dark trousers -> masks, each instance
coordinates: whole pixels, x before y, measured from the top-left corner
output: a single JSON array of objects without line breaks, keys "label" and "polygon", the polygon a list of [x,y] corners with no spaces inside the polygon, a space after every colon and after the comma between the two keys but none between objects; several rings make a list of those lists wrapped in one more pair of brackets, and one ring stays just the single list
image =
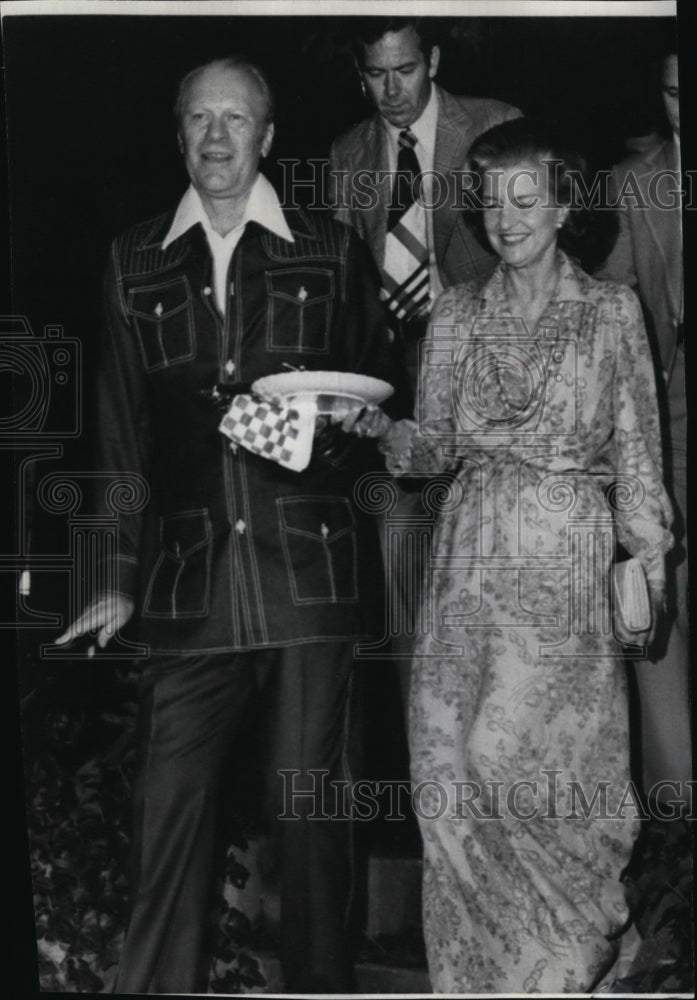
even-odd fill
[{"label": "dark trousers", "polygon": [[206,988],[200,977],[201,945],[212,885],[216,823],[223,761],[259,685],[272,691],[270,738],[270,780],[266,792],[265,809],[277,819],[281,858],[281,964],[288,992],[351,992],[355,986],[346,930],[352,887],[350,824],[345,812],[325,821],[317,816],[322,804],[297,792],[317,785],[309,771],[329,771],[331,779],[348,780],[346,754],[349,695],[354,643],[317,643],[260,652],[222,655],[184,655],[158,659],[146,667],[142,680],[138,767],[134,790],[133,881],[132,911],[114,990],[118,993],[189,993]]}]

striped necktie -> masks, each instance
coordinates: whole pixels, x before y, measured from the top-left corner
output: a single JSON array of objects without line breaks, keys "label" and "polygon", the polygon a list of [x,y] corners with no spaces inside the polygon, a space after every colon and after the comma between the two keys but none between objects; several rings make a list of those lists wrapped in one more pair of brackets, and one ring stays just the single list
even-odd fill
[{"label": "striped necktie", "polygon": [[383,277],[384,295],[388,308],[399,320],[410,321],[427,312],[430,304],[429,285],[429,259],[427,243],[426,215],[424,207],[418,200],[420,169],[418,160],[414,147],[417,141],[410,128],[401,130],[398,137],[399,149],[391,203],[388,210]]}]

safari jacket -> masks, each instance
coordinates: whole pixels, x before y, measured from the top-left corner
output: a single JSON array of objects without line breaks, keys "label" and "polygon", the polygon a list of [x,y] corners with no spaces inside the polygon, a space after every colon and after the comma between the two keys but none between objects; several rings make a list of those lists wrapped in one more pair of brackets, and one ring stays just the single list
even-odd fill
[{"label": "safari jacket", "polygon": [[350,229],[322,215],[290,210],[284,213],[295,242],[286,241],[255,222],[248,223],[227,270],[230,307],[223,318],[212,295],[212,260],[203,229],[199,223],[161,250],[173,216],[171,212],[132,228],[114,241],[106,277],[104,339],[98,386],[100,466],[104,471],[138,473],[147,483],[149,498],[144,510],[121,514],[114,563],[118,590],[137,600],[136,636],[154,651],[226,651],[376,635],[382,606],[382,567],[373,518],[354,502],[354,486],[372,461],[371,442],[352,440],[342,461],[317,455],[302,474],[238,448],[235,452],[219,429],[220,415],[207,392],[220,381],[251,382],[259,377],[296,368],[351,371],[391,379],[392,354],[378,297],[379,278],[367,250]]}]

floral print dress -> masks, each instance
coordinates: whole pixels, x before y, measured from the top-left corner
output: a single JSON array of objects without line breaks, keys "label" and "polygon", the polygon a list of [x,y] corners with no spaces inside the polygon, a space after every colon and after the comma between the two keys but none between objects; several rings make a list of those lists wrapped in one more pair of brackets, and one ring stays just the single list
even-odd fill
[{"label": "floral print dress", "polygon": [[483,288],[474,282],[449,289],[437,302],[422,350],[417,424],[400,423],[385,448],[390,471],[440,476],[440,512],[435,525],[425,587],[424,628],[415,651],[410,704],[410,743],[414,797],[424,841],[423,915],[429,967],[434,992],[586,992],[615,961],[617,937],[628,915],[620,879],[639,826],[629,773],[629,745],[624,660],[612,629],[609,573],[617,538],[653,578],[662,576],[663,554],[671,545],[669,504],[662,485],[653,370],[637,299],[626,287],[591,279],[560,252],[558,288],[533,334],[508,310],[501,264]]}]

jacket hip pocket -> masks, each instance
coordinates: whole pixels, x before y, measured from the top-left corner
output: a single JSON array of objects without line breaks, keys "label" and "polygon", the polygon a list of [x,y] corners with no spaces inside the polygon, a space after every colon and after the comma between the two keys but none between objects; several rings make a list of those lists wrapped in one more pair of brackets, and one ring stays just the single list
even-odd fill
[{"label": "jacket hip pocket", "polygon": [[129,290],[127,303],[128,311],[137,333],[146,371],[153,371],[194,359],[193,305],[188,282],[186,276],[180,276],[156,285],[134,287]]},{"label": "jacket hip pocket", "polygon": [[178,620],[205,617],[209,612],[210,572],[211,566],[211,527],[207,509],[199,509],[166,516],[161,519],[161,550],[150,577],[144,601],[143,617]]},{"label": "jacket hip pocket", "polygon": [[328,354],[334,294],[334,274],[332,270],[323,268],[289,268],[265,273],[268,297],[266,338],[268,350],[308,354]]},{"label": "jacket hip pocket", "polygon": [[339,497],[302,496],[277,499],[283,548],[294,604],[323,603],[348,603],[358,601],[356,523],[348,498]]}]

